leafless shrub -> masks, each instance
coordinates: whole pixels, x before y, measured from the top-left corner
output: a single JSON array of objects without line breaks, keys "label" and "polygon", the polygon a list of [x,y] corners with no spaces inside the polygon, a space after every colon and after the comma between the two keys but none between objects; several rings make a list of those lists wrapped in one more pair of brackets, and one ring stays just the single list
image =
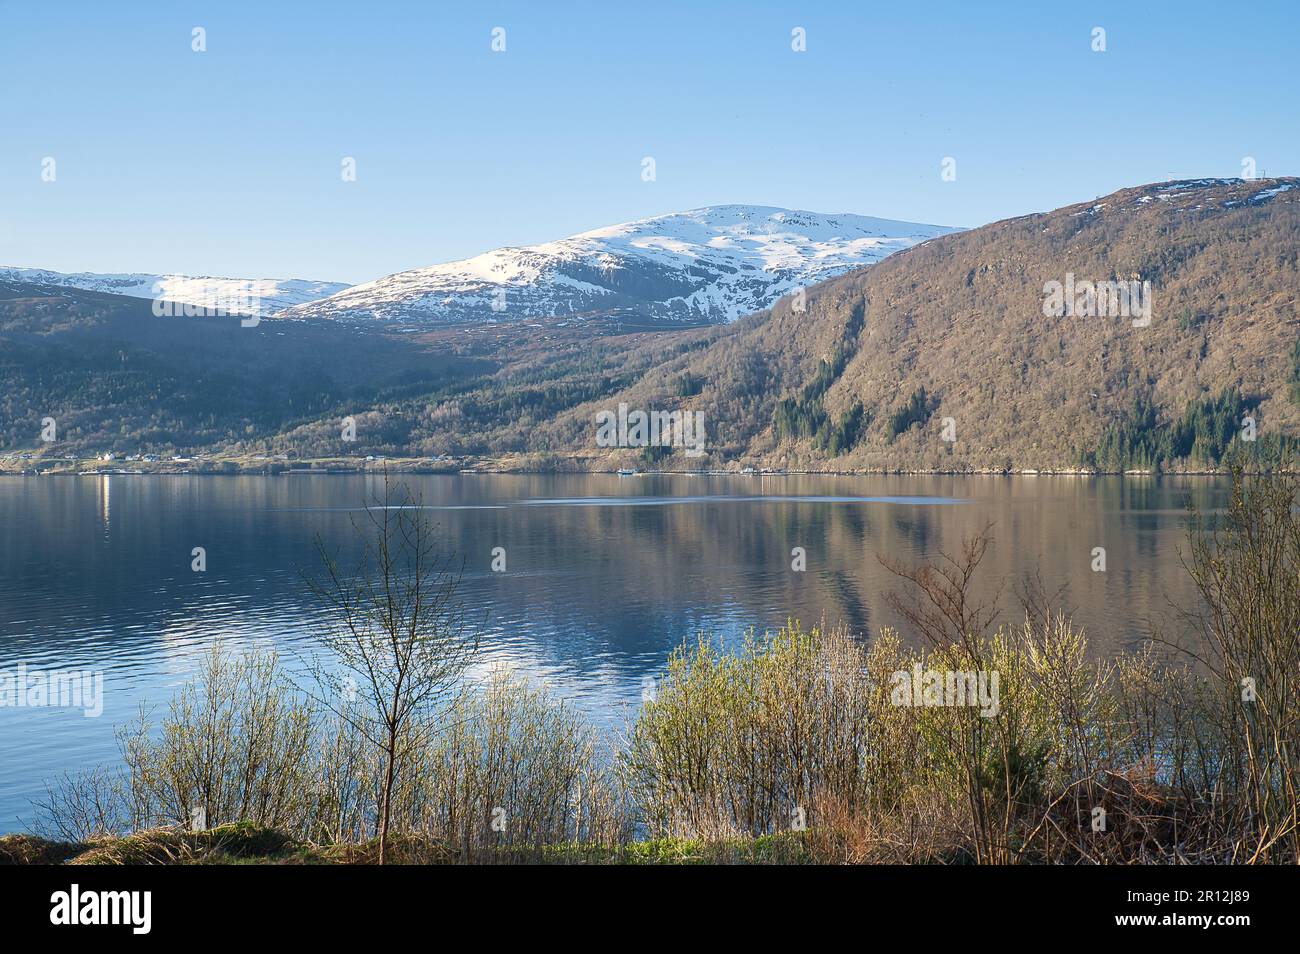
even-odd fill
[{"label": "leafless shrub", "polygon": [[1263,861],[1296,857],[1300,844],[1300,816],[1296,805],[1300,791],[1300,623],[1300,520],[1297,516],[1297,480],[1288,464],[1275,474],[1249,475],[1240,462],[1232,463],[1232,491],[1227,509],[1214,519],[1194,511],[1188,568],[1205,606],[1201,619],[1208,653],[1197,658],[1220,683],[1216,716],[1224,745],[1214,766],[1222,790],[1241,794],[1234,827],[1241,832],[1232,852],[1236,860]]}]

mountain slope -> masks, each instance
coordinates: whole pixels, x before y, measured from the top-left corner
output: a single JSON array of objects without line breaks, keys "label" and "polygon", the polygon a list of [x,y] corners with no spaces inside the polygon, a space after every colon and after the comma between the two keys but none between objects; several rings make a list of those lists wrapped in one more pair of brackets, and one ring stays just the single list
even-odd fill
[{"label": "mountain slope", "polygon": [[[264,316],[337,293],[350,287],[345,283],[325,282],[297,279],[237,279],[194,276],[143,274],[60,273],[43,269],[0,266],[0,281],[41,284],[148,299],[159,298],[176,303],[194,305],[207,309],[224,308],[231,313],[249,312]],[[229,307],[249,303],[251,307]]]},{"label": "mountain slope", "polygon": [[[337,449],[340,416],[396,395],[425,394],[491,367],[479,359],[447,353],[433,355],[406,342],[346,325],[264,322],[248,327],[237,317],[155,317],[149,301],[61,286],[0,282],[0,452],[22,448],[57,457],[101,452],[174,454],[220,449],[238,453],[240,442],[288,431],[302,423],[329,417]],[[43,419],[57,421],[57,441],[47,445],[40,439]]]},{"label": "mountain slope", "polygon": [[398,273],[289,310],[290,317],[430,323],[500,321],[561,316],[606,316],[637,323],[722,323],[763,308],[795,289],[880,260],[889,254],[953,229],[851,215],[828,215],[758,206],[728,205],[659,216],[594,230],[542,245],[498,249],[473,258]]},{"label": "mountain slope", "polygon": [[[1297,300],[1300,294],[1300,179],[1198,180],[1127,189],[1098,200],[940,237],[809,291],[807,313],[792,313],[789,301],[723,330],[708,347],[666,362],[631,388],[558,418],[534,437],[539,449],[579,448],[611,462],[632,458],[636,451],[605,453],[595,446],[593,414],[624,401],[634,408],[703,410],[712,454],[690,462],[677,450],[664,466],[705,467],[740,461],[790,468],[1042,469],[1214,466],[1248,415],[1255,419],[1260,442],[1273,445],[1300,432]],[[1044,312],[1050,282],[1122,280],[1150,282],[1151,323],[1138,328],[1131,317],[1057,317]],[[943,440],[945,417],[956,440]]]},{"label": "mountain slope", "polygon": [[[62,467],[66,459],[111,451],[121,455],[216,454],[230,459],[270,453],[314,457],[478,455],[526,451],[533,426],[598,395],[611,393],[638,379],[670,353],[707,339],[713,328],[620,335],[582,325],[565,328],[556,322],[452,327],[414,334],[395,333],[378,323],[266,321],[248,327],[238,317],[157,317],[149,301],[68,287],[0,281],[0,471],[33,466],[17,450]],[[355,417],[356,442],[341,439],[341,419]],[[55,443],[41,440],[46,417],[58,422]]]}]

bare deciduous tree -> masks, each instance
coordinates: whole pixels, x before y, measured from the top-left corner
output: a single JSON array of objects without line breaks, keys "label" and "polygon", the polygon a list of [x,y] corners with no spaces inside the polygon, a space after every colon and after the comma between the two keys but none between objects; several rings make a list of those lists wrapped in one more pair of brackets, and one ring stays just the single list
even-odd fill
[{"label": "bare deciduous tree", "polygon": [[352,520],[361,551],[350,571],[343,570],[318,536],[316,543],[325,571],[322,577],[309,581],[328,613],[323,640],[341,668],[318,667],[318,681],[334,690],[323,700],[337,715],[355,727],[382,755],[382,775],[378,782],[378,814],[379,864],[385,861],[389,839],[393,795],[401,768],[438,730],[438,717],[478,650],[478,632],[468,627],[456,598],[462,569],[438,547],[437,526],[430,521],[419,497],[404,483],[394,484],[386,473],[382,495],[367,501],[363,516]]},{"label": "bare deciduous tree", "polygon": [[896,591],[886,594],[886,602],[934,648],[955,645],[976,653],[975,641],[990,629],[998,616],[997,604],[1002,586],[989,602],[976,602],[973,597],[974,578],[991,541],[991,524],[987,524],[974,537],[963,538],[961,553],[955,557],[940,549],[936,562],[912,566],[879,554],[878,561],[893,575],[913,585],[911,600]]}]

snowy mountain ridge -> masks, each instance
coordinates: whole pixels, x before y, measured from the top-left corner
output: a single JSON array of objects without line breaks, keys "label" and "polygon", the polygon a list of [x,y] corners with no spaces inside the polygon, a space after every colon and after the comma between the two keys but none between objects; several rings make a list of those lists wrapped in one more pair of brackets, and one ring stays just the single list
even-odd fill
[{"label": "snowy mountain ridge", "polygon": [[879,261],[894,252],[957,229],[848,214],[825,214],[754,205],[722,205],[644,218],[530,246],[498,248],[474,257],[400,272],[361,285],[294,279],[247,279],[140,273],[120,274],[62,273],[44,269],[0,266],[0,280],[61,286],[272,317],[429,325],[511,321],[524,319],[608,317],[665,326],[727,322],[764,309],[789,292]]},{"label": "snowy mountain ridge", "polygon": [[285,311],[284,317],[350,320],[377,320],[422,324],[520,320],[525,318],[619,316],[666,324],[727,322],[767,307],[790,291],[878,261],[894,252],[956,229],[847,214],[831,215],[761,206],[723,205],[657,216],[591,230],[560,240],[530,246],[498,248],[475,257],[397,273]]}]

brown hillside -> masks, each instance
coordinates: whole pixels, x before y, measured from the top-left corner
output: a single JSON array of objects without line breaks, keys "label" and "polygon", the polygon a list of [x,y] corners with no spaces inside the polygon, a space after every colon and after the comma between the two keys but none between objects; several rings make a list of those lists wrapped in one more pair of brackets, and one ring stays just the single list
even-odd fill
[{"label": "brown hillside", "polygon": [[[710,467],[745,464],[822,469],[1073,469],[1083,453],[1097,447],[1108,424],[1126,421],[1137,397],[1151,400],[1159,427],[1181,419],[1191,402],[1235,390],[1244,396],[1263,436],[1300,433],[1300,410],[1289,397],[1300,290],[1300,179],[1196,180],[1128,188],[1105,198],[938,238],[810,290],[805,314],[792,311],[792,299],[725,330],[706,348],[666,362],[622,393],[566,413],[534,438],[548,451],[595,451],[592,422],[594,411],[626,401],[634,408],[703,410],[712,454],[689,462],[679,450],[662,466]],[[1078,281],[1150,281],[1151,324],[1139,328],[1127,317],[1045,317],[1045,282],[1065,282],[1067,271]],[[774,426],[779,400],[806,397],[824,359],[825,393],[804,404],[826,415],[820,434],[793,437]],[[848,450],[826,446],[825,434],[857,403],[865,412]],[[929,396],[928,416],[897,434],[892,416],[922,387]],[[942,441],[943,418],[953,418],[956,443]],[[698,381],[698,394],[681,385],[684,374]],[[1165,462],[1166,467],[1196,466],[1187,460]]]}]

